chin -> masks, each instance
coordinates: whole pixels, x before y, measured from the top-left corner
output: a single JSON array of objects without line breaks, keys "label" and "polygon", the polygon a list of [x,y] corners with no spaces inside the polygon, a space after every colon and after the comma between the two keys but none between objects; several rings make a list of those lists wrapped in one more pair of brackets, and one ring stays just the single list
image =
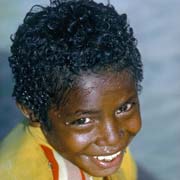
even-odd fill
[{"label": "chin", "polygon": [[117,170],[118,172],[119,166],[118,168],[112,169],[106,169],[97,171],[97,169],[92,172],[92,170],[88,172],[89,171],[85,171],[90,175],[96,177],[102,177],[109,176],[116,172]]}]

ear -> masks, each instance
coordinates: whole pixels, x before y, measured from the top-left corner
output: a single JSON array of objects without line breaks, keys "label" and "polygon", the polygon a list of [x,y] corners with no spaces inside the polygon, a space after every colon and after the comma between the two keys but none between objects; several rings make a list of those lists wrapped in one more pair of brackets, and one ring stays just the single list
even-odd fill
[{"label": "ear", "polygon": [[17,102],[16,103],[16,104],[19,109],[22,113],[28,120],[29,124],[34,127],[40,127],[40,122],[39,121],[35,116],[33,111],[21,104]]}]

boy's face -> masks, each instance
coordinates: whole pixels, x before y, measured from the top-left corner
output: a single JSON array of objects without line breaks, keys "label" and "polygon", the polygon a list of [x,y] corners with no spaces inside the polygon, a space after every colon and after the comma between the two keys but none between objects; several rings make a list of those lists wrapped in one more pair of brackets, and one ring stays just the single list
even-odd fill
[{"label": "boy's face", "polygon": [[70,91],[66,100],[66,103],[58,110],[52,108],[49,112],[49,118],[52,124],[52,128],[46,135],[48,140],[53,147],[64,157],[82,169],[89,174],[95,176],[106,176],[111,174],[119,168],[123,158],[123,152],[141,127],[141,121],[138,97],[134,80],[125,72],[120,73],[113,73],[97,75],[93,74],[87,75],[82,75],[78,80],[75,86]]}]

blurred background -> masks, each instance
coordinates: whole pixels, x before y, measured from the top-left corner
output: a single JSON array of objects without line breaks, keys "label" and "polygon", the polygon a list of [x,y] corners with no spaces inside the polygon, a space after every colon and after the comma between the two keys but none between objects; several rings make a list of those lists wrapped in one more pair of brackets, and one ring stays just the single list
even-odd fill
[{"label": "blurred background", "polygon": [[[140,175],[139,179],[150,180],[180,180],[180,92],[180,7],[180,0],[148,0],[144,1],[140,0],[111,0],[111,2],[119,13],[127,13],[131,25],[134,29],[135,35],[138,40],[138,46],[141,51],[144,64],[144,75],[143,90],[140,96],[143,124],[143,128],[134,141],[131,146],[134,156],[138,163],[139,167]],[[0,0],[0,140],[23,118],[15,105],[14,99],[11,98],[13,83],[11,72],[9,68],[7,59],[10,54],[10,35],[14,33],[19,25],[21,24],[26,13],[32,5],[37,4],[47,5],[49,0],[29,0],[25,1],[21,0],[12,1]],[[97,0],[97,2],[101,2],[108,3],[105,0]]]}]

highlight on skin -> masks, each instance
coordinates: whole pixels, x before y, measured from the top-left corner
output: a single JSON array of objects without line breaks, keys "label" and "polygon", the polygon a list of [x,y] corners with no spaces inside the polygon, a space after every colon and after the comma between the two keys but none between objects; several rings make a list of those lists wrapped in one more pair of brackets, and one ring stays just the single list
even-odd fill
[{"label": "highlight on skin", "polygon": [[126,69],[128,73],[132,75],[136,83],[137,89],[140,90],[141,86],[140,84],[143,78],[142,64],[140,54],[137,48],[137,42],[133,34],[133,30],[128,23],[126,14],[118,14],[112,5],[106,5],[89,0],[68,1],[52,0],[49,6],[45,7],[37,5],[32,8],[27,14],[22,25],[20,25],[12,40],[13,42],[11,49],[12,54],[9,58],[9,62],[14,76],[15,83],[13,95],[18,103],[26,107],[32,111],[40,122],[48,129],[50,125],[48,118],[48,110],[53,105],[60,106],[62,98],[72,86],[75,80],[84,72],[100,73],[102,71],[113,71],[120,72]]}]

